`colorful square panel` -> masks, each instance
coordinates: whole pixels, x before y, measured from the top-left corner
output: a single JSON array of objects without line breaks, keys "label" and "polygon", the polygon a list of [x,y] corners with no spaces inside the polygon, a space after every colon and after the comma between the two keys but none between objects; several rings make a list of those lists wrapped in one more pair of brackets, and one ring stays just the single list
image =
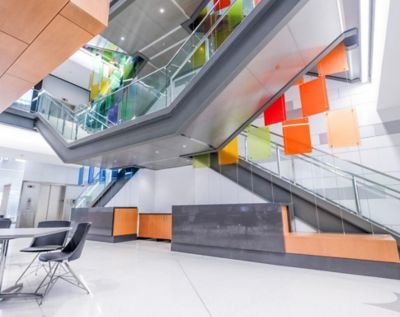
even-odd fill
[{"label": "colorful square panel", "polygon": [[345,108],[347,109],[342,109],[328,112],[327,115],[328,139],[328,143],[330,147],[335,148],[357,146],[360,144],[360,136],[357,115],[356,110],[351,108]]},{"label": "colorful square panel", "polygon": [[349,70],[347,58],[345,43],[341,43],[329,53],[319,62],[318,67],[318,74],[323,76],[328,75],[344,72]]},{"label": "colorful square panel", "polygon": [[238,142],[238,138],[236,137],[230,142],[220,151],[218,153],[218,159],[219,165],[224,165],[237,164],[239,161],[239,153]]},{"label": "colorful square panel", "polygon": [[266,160],[270,157],[272,153],[271,144],[270,132],[268,127],[257,127],[251,126],[246,128],[247,136],[247,151],[248,159],[255,161],[262,161]]},{"label": "colorful square panel", "polygon": [[309,153],[312,152],[311,138],[310,133],[309,121],[308,118],[300,118],[302,119],[297,119],[283,122],[283,130],[284,146],[285,154],[289,155]]},{"label": "colorful square panel", "polygon": [[284,95],[280,97],[271,105],[264,111],[264,125],[266,126],[285,121],[286,120],[285,99]]},{"label": "colorful square panel", "polygon": [[303,77],[299,78],[299,79],[295,81],[293,85],[298,86],[302,84],[304,84],[304,77]]},{"label": "colorful square panel", "polygon": [[210,167],[210,154],[201,154],[203,155],[198,155],[193,157],[192,160],[193,168],[205,168]]},{"label": "colorful square panel", "polygon": [[329,104],[326,87],[325,77],[320,77],[316,79],[305,83],[299,86],[302,108],[302,112],[304,117],[305,117],[328,111],[329,109]]},{"label": "colorful square panel", "polygon": [[231,2],[230,0],[214,0],[213,3],[214,1],[215,8],[214,10],[216,11],[226,8],[230,6]]}]

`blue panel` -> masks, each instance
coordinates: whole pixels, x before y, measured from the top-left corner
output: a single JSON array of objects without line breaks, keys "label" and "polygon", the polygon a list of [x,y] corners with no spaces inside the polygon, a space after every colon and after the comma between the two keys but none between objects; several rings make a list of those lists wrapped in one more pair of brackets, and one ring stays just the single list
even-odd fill
[{"label": "blue panel", "polygon": [[127,180],[131,179],[133,176],[134,175],[133,170],[132,168],[129,168],[125,170],[124,179]]},{"label": "blue panel", "polygon": [[89,167],[88,174],[88,184],[90,185],[94,183],[94,167]]},{"label": "blue panel", "polygon": [[118,170],[114,169],[113,171],[112,169],[111,179],[112,181],[116,181],[118,178]]},{"label": "blue panel", "polygon": [[100,184],[104,184],[106,181],[106,169],[100,168],[99,173],[99,182]]},{"label": "blue panel", "polygon": [[81,166],[79,170],[78,181],[78,185],[83,185],[84,181],[84,173],[85,169],[82,165],[82,168]]}]

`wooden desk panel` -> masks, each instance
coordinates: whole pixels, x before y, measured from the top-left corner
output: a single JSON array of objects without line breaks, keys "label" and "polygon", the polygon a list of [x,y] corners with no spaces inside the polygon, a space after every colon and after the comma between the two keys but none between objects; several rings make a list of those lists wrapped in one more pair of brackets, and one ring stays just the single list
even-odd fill
[{"label": "wooden desk panel", "polygon": [[351,234],[317,233],[294,233],[289,231],[289,219],[287,209],[284,205],[282,211],[283,229],[284,233],[285,249],[287,253],[342,258],[385,262],[400,263],[396,240],[392,236],[383,234]]},{"label": "wooden desk panel", "polygon": [[113,236],[119,236],[137,234],[137,230],[138,212],[137,208],[114,208]]},{"label": "wooden desk panel", "polygon": [[161,239],[172,240],[172,214],[146,214],[142,213],[139,217],[139,237],[144,238]]}]

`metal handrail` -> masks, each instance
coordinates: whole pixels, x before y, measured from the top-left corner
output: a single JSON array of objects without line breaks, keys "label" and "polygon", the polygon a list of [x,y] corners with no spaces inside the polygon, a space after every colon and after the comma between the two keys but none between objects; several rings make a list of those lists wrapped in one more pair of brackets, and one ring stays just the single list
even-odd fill
[{"label": "metal handrail", "polygon": [[[385,177],[390,178],[400,183],[400,178],[397,178],[393,176],[374,169],[369,167],[364,166],[358,163],[347,160],[348,159],[343,159],[335,155],[319,149],[312,147],[312,151],[318,152],[324,155],[329,156],[335,159],[346,162],[346,163],[357,166],[360,168],[370,171],[374,173],[379,174]],[[277,133],[270,131],[270,134],[280,138],[283,139],[283,136]],[[306,153],[305,156],[307,156]]]},{"label": "metal handrail", "polygon": [[[348,176],[347,179],[358,179],[364,182],[366,182],[385,189],[386,190],[393,192],[400,195],[400,191],[389,187],[385,185],[355,174],[337,167],[330,164],[317,159],[317,158],[305,154],[295,156],[304,161],[309,162],[308,160],[312,160],[316,166],[323,167],[327,170],[338,175],[345,177],[344,174]],[[271,141],[271,144],[281,149],[285,148],[283,146],[275,142]],[[385,191],[378,189],[382,192],[398,199],[400,198],[390,194]],[[241,135],[247,138],[247,136],[243,131]],[[246,157],[246,161],[253,162],[248,160]],[[246,150],[246,155],[247,157],[247,148]]]}]

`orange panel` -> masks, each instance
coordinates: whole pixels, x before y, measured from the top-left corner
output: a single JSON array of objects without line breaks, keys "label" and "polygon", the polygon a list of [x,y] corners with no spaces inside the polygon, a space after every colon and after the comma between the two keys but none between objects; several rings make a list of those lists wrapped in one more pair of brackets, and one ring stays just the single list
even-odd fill
[{"label": "orange panel", "polygon": [[297,85],[298,86],[304,83],[304,77],[301,77],[301,78],[296,81],[295,81],[293,85]]},{"label": "orange panel", "polygon": [[68,19],[80,26],[85,30],[93,35],[96,35],[100,33],[104,30],[108,23],[109,7],[109,0],[70,0],[70,3],[62,10],[61,14]]},{"label": "orange panel", "polygon": [[22,94],[26,92],[34,86],[34,84],[21,79],[6,73],[0,79],[0,112],[4,111],[12,102],[19,98]]},{"label": "orange panel", "polygon": [[8,69],[28,45],[23,42],[18,40],[0,31],[0,76]]},{"label": "orange panel", "polygon": [[239,162],[238,143],[238,138],[236,137],[226,145],[222,150],[218,152],[218,159],[219,165],[223,165],[236,164]]},{"label": "orange panel", "polygon": [[289,155],[296,154],[310,153],[312,150],[310,131],[309,122],[308,118],[300,118],[302,119],[297,119],[283,122],[283,133],[285,154]]},{"label": "orange panel", "polygon": [[139,229],[139,237],[144,238],[161,239],[172,240],[172,214],[140,214]]},{"label": "orange panel", "polygon": [[356,146],[360,144],[360,137],[357,116],[356,110],[352,108],[347,108],[333,111],[329,111],[327,114],[328,138],[328,142],[330,147],[334,148]]},{"label": "orange panel", "polygon": [[400,263],[397,244],[393,237],[389,235],[357,234],[341,234],[319,233],[293,233],[289,232],[287,207],[283,205],[282,210],[283,232],[284,233],[285,249],[286,253],[342,258],[375,261]]},{"label": "orange panel", "polygon": [[114,208],[114,213],[113,236],[119,236],[137,234],[137,227],[138,213],[137,208]]},{"label": "orange panel", "polygon": [[63,7],[67,4],[68,0],[31,0],[27,1],[21,0],[0,0],[0,30],[27,43],[31,43],[34,39],[58,13]]},{"label": "orange panel", "polygon": [[344,43],[341,43],[329,53],[319,62],[318,67],[318,71],[319,75],[324,75],[322,76],[329,75],[339,73],[349,70],[347,59],[346,49]]},{"label": "orange panel", "polygon": [[88,42],[93,36],[67,19],[61,16],[57,16],[38,37],[25,51],[10,69],[9,72],[15,76],[26,79],[28,82],[36,83],[53,70],[74,53],[84,44]]},{"label": "orange panel", "polygon": [[304,117],[310,116],[316,114],[330,110],[329,109],[329,103],[327,95],[326,85],[324,77],[320,77],[316,79],[305,83],[299,86],[302,108],[302,112]]}]

